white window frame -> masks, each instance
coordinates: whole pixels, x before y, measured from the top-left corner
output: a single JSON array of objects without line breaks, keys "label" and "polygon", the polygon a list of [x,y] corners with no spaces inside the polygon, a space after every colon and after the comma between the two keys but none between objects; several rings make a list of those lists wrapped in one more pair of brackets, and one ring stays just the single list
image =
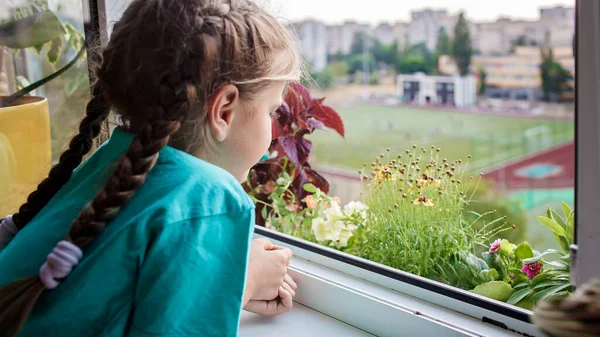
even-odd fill
[{"label": "white window frame", "polygon": [[[542,336],[539,330],[528,322],[530,311],[522,309],[363,259],[257,226],[254,235],[267,237],[277,244],[288,247],[294,251],[295,256],[289,270],[298,281],[300,286],[297,296],[297,302],[368,332],[381,336],[411,335],[416,336],[515,336],[516,332],[528,336]],[[597,204],[600,199],[600,139],[598,135],[600,128],[600,65],[600,0],[577,0],[577,50],[576,69],[586,69],[577,72],[576,135],[577,186],[576,199],[576,243],[573,247],[573,277],[575,284],[579,285],[600,274],[600,264],[596,261],[600,253],[600,226],[597,219]],[[102,41],[106,41],[110,30],[106,10],[128,0],[82,0],[87,21],[90,5],[96,8],[98,15],[92,16],[91,20],[98,20],[99,34]]]}]

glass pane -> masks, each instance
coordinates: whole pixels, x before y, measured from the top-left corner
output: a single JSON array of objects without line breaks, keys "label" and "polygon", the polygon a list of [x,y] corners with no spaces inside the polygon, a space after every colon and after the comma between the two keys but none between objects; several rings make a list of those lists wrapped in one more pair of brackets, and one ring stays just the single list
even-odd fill
[{"label": "glass pane", "polygon": [[0,96],[4,104],[9,96],[29,85],[46,78],[72,63],[64,73],[7,106],[0,107],[0,188],[3,192],[0,198],[0,214],[9,214],[15,212],[25,199],[47,175],[53,163],[57,162],[60,155],[68,146],[69,141],[73,137],[84,114],[86,102],[89,97],[89,83],[85,53],[78,54],[84,44],[83,24],[81,4],[79,0],[47,1],[43,0],[9,1],[0,4],[0,18],[2,30],[0,37]]},{"label": "glass pane", "polygon": [[[349,3],[279,0],[271,8],[295,28],[309,66],[310,80],[304,83],[313,98],[300,94],[309,103],[291,107],[306,113],[293,123],[285,119],[274,122],[274,129],[284,131],[271,148],[271,160],[258,164],[251,176],[249,188],[258,200],[257,220],[261,225],[380,263],[529,309],[545,295],[570,292],[568,248],[573,239],[574,167],[574,56],[575,13],[572,0],[542,0],[522,2],[495,2],[484,9],[472,1],[422,1],[415,5],[377,1]],[[326,97],[322,107],[315,98]],[[300,140],[298,131],[309,134]]]}]

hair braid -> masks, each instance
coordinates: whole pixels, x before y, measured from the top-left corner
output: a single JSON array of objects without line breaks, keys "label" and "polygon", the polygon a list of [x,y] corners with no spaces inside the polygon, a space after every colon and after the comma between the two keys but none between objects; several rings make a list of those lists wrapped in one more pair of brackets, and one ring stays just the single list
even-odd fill
[{"label": "hair braid", "polygon": [[79,128],[79,132],[71,141],[67,150],[62,154],[58,163],[50,171],[48,177],[43,180],[38,186],[36,190],[29,195],[25,204],[20,207],[18,212],[13,215],[13,220],[18,228],[22,228],[37,215],[40,211],[70,178],[74,169],[81,163],[82,159],[90,150],[93,144],[94,139],[100,134],[102,122],[108,117],[110,111],[110,107],[105,98],[101,85],[98,82],[94,84],[92,92],[93,97],[87,105],[86,110],[86,115],[80,124]]},{"label": "hair braid", "polygon": [[[119,159],[117,167],[108,179],[103,189],[99,191],[91,202],[86,206],[72,223],[65,240],[74,244],[82,250],[105,229],[110,220],[116,216],[120,210],[133,196],[137,190],[145,181],[148,174],[157,162],[159,151],[168,145],[171,135],[177,132],[191,102],[196,99],[192,85],[185,81],[174,85],[165,80],[161,86],[160,113],[156,119],[145,123],[132,141],[126,153]],[[9,337],[16,336],[29,315],[39,297],[46,289],[39,275],[19,280],[0,288],[0,331],[7,331]],[[182,76],[170,76],[171,79],[180,79]]]},{"label": "hair braid", "polygon": [[[76,261],[81,257],[83,249],[99,236],[111,221],[143,185],[158,159],[159,153],[167,144],[187,152],[202,147],[207,149],[211,141],[207,110],[210,98],[218,87],[227,84],[236,84],[242,100],[253,98],[272,81],[297,80],[302,72],[302,60],[295,41],[288,31],[272,17],[247,0],[132,0],[114,27],[109,44],[104,50],[101,70],[78,134],[49,175],[29,197],[27,202],[14,217],[19,227],[25,226],[48,202],[68,180],[101,131],[100,125],[107,117],[112,107],[123,123],[135,137],[102,188],[77,216],[65,237],[55,249],[65,245],[78,251]],[[37,300],[47,288],[54,288],[69,272],[58,274],[49,269],[54,262],[49,256],[38,275],[15,281],[0,288],[0,336],[15,337],[33,309]]]}]

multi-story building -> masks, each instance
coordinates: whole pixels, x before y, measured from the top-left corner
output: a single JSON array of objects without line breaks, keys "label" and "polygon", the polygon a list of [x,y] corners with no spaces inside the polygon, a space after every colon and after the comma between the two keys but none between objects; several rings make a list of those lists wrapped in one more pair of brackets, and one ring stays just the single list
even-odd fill
[{"label": "multi-story building", "polygon": [[327,35],[327,26],[321,22],[313,20],[306,20],[294,25],[299,38],[302,51],[305,58],[310,65],[313,72],[320,72],[325,69],[327,62],[327,46],[328,42]]},{"label": "multi-story building", "polygon": [[393,30],[395,38],[398,43],[399,50],[400,49],[402,49],[406,44],[408,37],[408,24],[403,22],[396,22],[393,27]]},{"label": "multi-story building", "polygon": [[[541,56],[540,47],[516,47],[515,53],[506,55],[490,56],[473,56],[472,60],[471,69],[471,73],[478,73],[480,68],[484,69],[486,74],[486,96],[532,100],[541,97],[541,81],[540,66],[542,61]],[[570,46],[553,48],[553,56],[556,61],[573,74],[575,74],[574,59],[572,53],[572,49]],[[458,72],[456,65],[450,56],[442,56],[439,60],[439,67],[442,72],[448,74],[457,74]]]},{"label": "multi-story building", "polygon": [[370,26],[366,24],[360,24],[355,21],[347,21],[340,25],[335,25],[327,27],[326,35],[327,47],[327,53],[331,55],[339,53],[347,54],[350,52],[352,44],[357,33],[364,31],[371,32]]},{"label": "multi-story building", "polygon": [[394,28],[394,26],[388,23],[381,23],[375,27],[373,31],[373,35],[380,43],[385,44],[392,44],[396,39]]},{"label": "multi-story building", "polygon": [[447,33],[451,36],[453,35],[454,26],[458,16],[449,16],[447,10],[440,10],[424,9],[426,10],[412,11],[411,14],[411,21],[408,25],[408,41],[411,45],[423,43],[431,50],[434,50],[437,42],[440,28],[444,28]]},{"label": "multi-story building", "polygon": [[473,44],[474,49],[480,54],[485,55],[501,55],[508,54],[513,46],[513,42],[523,36],[529,44],[542,45],[545,43],[548,35],[550,45],[554,47],[566,47],[572,45],[575,27],[574,8],[558,7],[540,8],[540,19],[535,21],[513,20],[509,18],[501,18],[492,22],[483,22],[474,24],[472,32]]}]

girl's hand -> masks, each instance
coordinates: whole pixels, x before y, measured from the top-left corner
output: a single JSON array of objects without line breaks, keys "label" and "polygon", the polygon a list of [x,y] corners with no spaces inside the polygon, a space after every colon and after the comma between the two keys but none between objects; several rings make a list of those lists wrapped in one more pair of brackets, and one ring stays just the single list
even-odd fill
[{"label": "girl's hand", "polygon": [[244,310],[269,317],[279,315],[287,312],[291,310],[293,306],[293,302],[292,300],[295,295],[295,290],[297,286],[293,279],[289,275],[285,274],[284,281],[278,292],[278,297],[272,300],[250,300],[244,308]]},{"label": "girl's hand", "polygon": [[252,241],[251,245],[249,261],[247,272],[247,280],[243,303],[244,307],[249,300],[261,300],[265,301],[272,300],[278,296],[279,292],[278,288],[284,283],[284,278],[287,273],[287,267],[292,256],[291,250],[273,245],[268,239],[260,238]]}]

